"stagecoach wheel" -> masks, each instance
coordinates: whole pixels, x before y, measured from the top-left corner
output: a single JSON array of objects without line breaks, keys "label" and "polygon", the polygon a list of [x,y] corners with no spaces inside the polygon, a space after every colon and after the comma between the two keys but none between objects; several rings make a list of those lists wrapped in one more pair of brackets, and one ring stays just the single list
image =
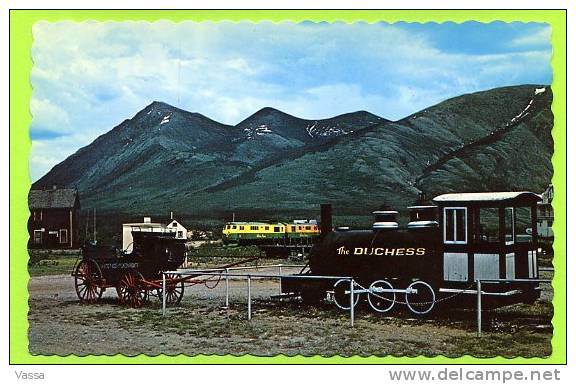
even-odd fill
[{"label": "stagecoach wheel", "polygon": [[84,259],[77,266],[74,274],[75,278],[75,286],[77,295],[81,303],[95,303],[100,299],[103,293],[104,289],[102,286],[102,273],[97,263],[91,259]]},{"label": "stagecoach wheel", "polygon": [[435,304],[436,299],[434,290],[430,285],[423,281],[415,281],[409,285],[407,289],[408,291],[412,289],[418,291],[414,293],[406,293],[406,303],[409,309],[415,314],[420,315],[424,315],[429,313],[433,308]]},{"label": "stagecoach wheel", "polygon": [[388,281],[384,280],[378,280],[373,282],[370,286],[370,290],[368,296],[368,300],[370,307],[374,310],[378,312],[383,313],[387,312],[392,309],[395,304],[396,298],[396,292],[384,292],[381,290],[392,290],[393,286]]},{"label": "stagecoach wheel", "polygon": [[136,271],[128,271],[122,275],[117,287],[117,291],[119,298],[121,304],[129,305],[133,308],[141,307],[148,299],[148,291],[143,283],[144,279],[140,272]]},{"label": "stagecoach wheel", "polygon": [[[334,302],[340,309],[346,310],[350,309],[350,280],[345,279],[341,279],[335,283],[333,288],[334,292],[333,296]],[[354,294],[354,306],[355,308],[359,301],[359,294]]]},{"label": "stagecoach wheel", "polygon": [[[183,297],[184,291],[184,282],[180,279],[178,282],[178,276],[173,274],[166,274],[166,305],[178,305],[181,301]],[[161,303],[163,301],[163,297],[162,288],[157,289],[157,295]]]}]

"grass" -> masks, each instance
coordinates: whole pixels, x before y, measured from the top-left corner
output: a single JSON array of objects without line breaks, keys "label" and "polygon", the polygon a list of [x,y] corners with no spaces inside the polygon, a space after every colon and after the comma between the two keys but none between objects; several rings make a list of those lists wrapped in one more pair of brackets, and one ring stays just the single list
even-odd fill
[{"label": "grass", "polygon": [[28,271],[31,277],[52,275],[69,274],[73,271],[74,266],[77,260],[78,256],[67,255],[65,256],[60,256],[48,255],[47,258],[38,260],[28,264]]},{"label": "grass", "polygon": [[[364,308],[359,308],[355,329],[348,327],[348,314],[328,305],[317,307],[308,306],[297,302],[276,303],[265,300],[255,300],[252,321],[246,320],[246,307],[233,304],[227,311],[202,301],[169,309],[169,316],[163,317],[155,304],[137,310],[109,305],[106,310],[89,313],[75,314],[75,322],[89,326],[100,321],[112,321],[117,327],[145,338],[158,337],[172,341],[166,344],[160,343],[156,351],[164,351],[164,345],[186,354],[207,353],[224,353],[241,354],[249,352],[266,355],[272,350],[290,355],[296,353],[331,355],[378,355],[433,356],[439,354],[450,356],[472,355],[479,357],[502,356],[548,356],[551,352],[550,340],[551,330],[539,331],[531,324],[522,324],[522,319],[506,318],[506,328],[487,328],[481,338],[475,337],[474,318],[452,319],[463,314],[455,313],[429,319],[414,319],[409,315],[398,313],[391,317],[377,315]],[[521,318],[527,315],[524,307],[518,307],[515,314]]]},{"label": "grass", "polygon": [[222,247],[222,246],[210,244],[206,244],[197,248],[191,249],[188,253],[189,260],[208,258],[240,258],[245,257],[245,258],[263,255],[265,254],[255,246]]}]

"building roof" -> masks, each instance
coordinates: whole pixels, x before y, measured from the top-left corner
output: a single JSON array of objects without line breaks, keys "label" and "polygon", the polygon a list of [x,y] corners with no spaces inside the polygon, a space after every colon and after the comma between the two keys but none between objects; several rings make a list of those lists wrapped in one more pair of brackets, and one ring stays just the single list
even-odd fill
[{"label": "building roof", "polygon": [[139,227],[151,228],[152,227],[156,228],[161,227],[165,227],[166,225],[162,223],[147,223],[141,222],[139,223],[125,223],[121,224],[124,226]]},{"label": "building roof", "polygon": [[541,200],[540,196],[532,192],[495,192],[473,193],[456,193],[439,195],[432,200],[441,203],[446,202],[506,202],[518,200],[532,200],[539,201]]},{"label": "building roof", "polygon": [[71,208],[75,206],[78,198],[78,193],[76,189],[50,189],[48,190],[30,190],[28,198],[29,209],[39,209],[62,208]]}]

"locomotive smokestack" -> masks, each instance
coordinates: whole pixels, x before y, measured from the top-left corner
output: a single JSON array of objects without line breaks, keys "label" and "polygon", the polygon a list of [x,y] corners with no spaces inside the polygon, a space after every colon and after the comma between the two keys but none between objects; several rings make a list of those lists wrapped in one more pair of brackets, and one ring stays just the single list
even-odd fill
[{"label": "locomotive smokestack", "polygon": [[398,223],[396,217],[398,213],[397,211],[390,210],[386,211],[373,211],[374,217],[373,230],[376,231],[384,230],[397,229],[398,227]]},{"label": "locomotive smokestack", "polygon": [[331,204],[321,204],[321,235],[323,236],[331,232],[332,232],[332,208]]},{"label": "locomotive smokestack", "polygon": [[437,227],[439,226],[437,216],[438,207],[431,205],[420,205],[418,206],[412,206],[408,208],[410,215],[410,221],[408,224],[408,229],[417,229],[422,228]]}]

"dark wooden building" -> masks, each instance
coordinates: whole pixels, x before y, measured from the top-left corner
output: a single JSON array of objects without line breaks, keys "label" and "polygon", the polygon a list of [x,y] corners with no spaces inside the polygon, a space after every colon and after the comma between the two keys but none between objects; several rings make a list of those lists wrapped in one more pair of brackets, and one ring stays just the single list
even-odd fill
[{"label": "dark wooden building", "polygon": [[28,244],[29,248],[45,248],[49,249],[58,248],[72,248],[78,246],[78,219],[80,204],[77,189],[59,189],[55,188],[44,190],[30,190],[28,200],[30,213],[30,217],[28,222],[29,240]]}]

